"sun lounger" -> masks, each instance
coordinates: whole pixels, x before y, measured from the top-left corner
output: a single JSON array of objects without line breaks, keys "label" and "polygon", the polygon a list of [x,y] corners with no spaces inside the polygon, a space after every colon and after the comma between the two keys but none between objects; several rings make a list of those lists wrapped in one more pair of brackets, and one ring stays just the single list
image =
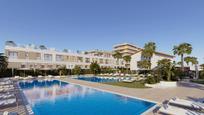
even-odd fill
[{"label": "sun lounger", "polygon": [[18,113],[14,112],[10,112],[6,111],[4,112],[0,112],[0,115],[18,115]]},{"label": "sun lounger", "polygon": [[34,115],[34,113],[29,105],[26,105],[26,108],[28,112],[28,115]]},{"label": "sun lounger", "polygon": [[133,78],[129,78],[121,81],[123,81],[124,82],[131,83],[137,80]]},{"label": "sun lounger", "polygon": [[53,78],[53,76],[51,75],[46,76],[49,78]]},{"label": "sun lounger", "polygon": [[204,115],[201,113],[197,112],[186,109],[180,108],[174,106],[168,105],[164,105],[159,109],[159,113],[161,113],[169,115]]},{"label": "sun lounger", "polygon": [[16,102],[16,98],[11,98],[13,99],[0,100],[0,107],[3,106],[12,105],[10,104],[15,104]]},{"label": "sun lounger", "polygon": [[14,98],[16,96],[13,94],[0,94],[0,100],[3,99]]},{"label": "sun lounger", "polygon": [[184,107],[191,109],[198,110],[204,110],[204,104],[202,103],[191,101],[177,98],[173,98],[169,100],[169,103],[173,105]]},{"label": "sun lounger", "polygon": [[38,78],[43,78],[43,76],[39,75]]}]

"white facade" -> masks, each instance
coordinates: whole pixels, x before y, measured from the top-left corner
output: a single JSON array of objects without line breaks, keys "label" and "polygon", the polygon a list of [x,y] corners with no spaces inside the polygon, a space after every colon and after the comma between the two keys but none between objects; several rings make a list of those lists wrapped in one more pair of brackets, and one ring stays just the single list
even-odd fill
[{"label": "white facade", "polygon": [[[68,52],[62,52],[54,50],[47,49],[47,50],[36,49],[29,47],[21,47],[5,46],[5,54],[7,55],[9,64],[9,68],[19,68],[17,69],[24,68],[33,69],[35,66],[35,69],[50,69],[49,66],[54,66],[52,65],[59,66],[66,66],[67,69],[72,69],[76,66],[75,65],[81,66],[84,69],[88,69],[91,62],[96,61],[98,62],[101,67],[109,67],[113,68],[120,67],[126,67],[124,66],[124,62],[123,60],[119,60],[119,63],[117,63],[116,59],[113,58],[111,54],[111,56],[95,56],[91,54],[78,53]],[[32,53],[36,54],[37,53],[41,55],[36,59],[32,59],[33,57],[26,56],[30,54],[28,53]],[[64,60],[64,57],[70,57],[70,59],[68,59]],[[22,53],[23,51],[23,58],[20,58],[22,54],[20,54],[20,52]],[[40,67],[38,66],[43,66],[45,65],[48,67]],[[57,67],[52,67],[52,69],[55,69]],[[15,65],[15,67],[12,66]]]},{"label": "white facade", "polygon": [[[66,66],[67,69],[72,69],[77,65],[81,67],[83,69],[89,69],[90,64],[94,61],[97,61],[102,68],[105,67],[116,68],[121,67],[125,68],[127,64],[126,63],[123,59],[120,59],[119,62],[112,56],[112,52],[103,51],[97,50],[84,52],[80,53],[80,52],[75,53],[68,50],[66,52],[58,51],[52,48],[52,49],[47,48],[43,49],[33,45],[22,46],[12,45],[6,45],[5,48],[5,53],[8,58],[9,63],[8,67],[10,68],[23,69],[21,68],[34,69],[40,69],[44,70],[55,69],[61,66]],[[174,56],[162,53],[156,52],[151,59],[151,69],[155,68],[157,65],[158,60],[167,59],[173,60]],[[141,70],[137,66],[138,61],[142,61],[142,57],[141,52],[142,52],[141,48],[136,48],[141,50],[135,53],[136,54],[131,55],[131,59],[130,64],[128,64],[130,68],[130,70]],[[126,48],[126,45],[122,47]]]},{"label": "white facade", "polygon": [[[165,59],[169,59],[173,61],[174,59],[174,57],[169,55],[160,54],[162,55],[159,54],[161,53],[154,53],[151,59],[151,69],[155,68],[156,67],[159,60]],[[138,61],[141,61],[142,55],[142,51],[139,52],[131,56],[130,66],[130,70],[140,70],[140,69],[137,65]]]}]

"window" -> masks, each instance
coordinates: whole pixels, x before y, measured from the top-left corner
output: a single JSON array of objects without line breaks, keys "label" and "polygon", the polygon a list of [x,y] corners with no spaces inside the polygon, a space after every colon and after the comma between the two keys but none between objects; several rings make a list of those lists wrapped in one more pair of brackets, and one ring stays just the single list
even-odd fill
[{"label": "window", "polygon": [[90,63],[90,58],[86,58],[85,60],[87,61],[84,62],[89,63]]},{"label": "window", "polygon": [[83,57],[77,57],[78,62],[83,62]]},{"label": "window", "polygon": [[52,54],[44,54],[44,60],[47,61],[52,61]]},{"label": "window", "polygon": [[141,57],[141,61],[148,60],[150,61],[152,59],[147,57],[141,56]]},{"label": "window", "polygon": [[103,64],[103,59],[100,59],[99,62],[101,64]]},{"label": "window", "polygon": [[21,68],[26,68],[26,66],[25,65],[21,65]]},{"label": "window", "polygon": [[17,59],[18,57],[18,53],[16,52],[11,52],[10,50],[9,54],[9,58],[13,59]]},{"label": "window", "polygon": [[105,62],[105,64],[108,64],[108,59],[106,59]]},{"label": "window", "polygon": [[63,61],[63,56],[61,55],[56,55],[56,61]]}]

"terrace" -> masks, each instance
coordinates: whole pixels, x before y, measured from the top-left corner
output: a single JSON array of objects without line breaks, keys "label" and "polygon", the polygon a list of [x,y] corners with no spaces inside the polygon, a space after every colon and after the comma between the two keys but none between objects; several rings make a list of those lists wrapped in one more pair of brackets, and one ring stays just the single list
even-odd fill
[{"label": "terrace", "polygon": [[[122,87],[119,85],[113,85],[109,83],[102,83],[92,82],[81,80],[73,79],[72,76],[64,77],[59,77],[50,76],[46,77],[42,77],[38,78],[28,77],[24,80],[32,81],[34,79],[48,80],[49,79],[56,79],[62,81],[69,82],[67,83],[77,84],[81,86],[85,86],[88,87],[102,91],[109,92],[114,94],[118,94],[123,96],[132,97],[138,99],[157,103],[158,106],[162,104],[165,100],[169,100],[173,97],[175,97],[183,99],[194,100],[198,99],[203,98],[204,90],[204,86],[195,84],[191,84],[184,82],[180,82],[178,86],[179,87],[171,88],[138,88]],[[15,89],[15,93],[17,101],[16,105],[4,107],[0,107],[1,111],[16,112],[21,115],[28,114],[28,110],[26,107],[28,103],[27,100],[25,102],[24,96],[21,91],[18,87],[17,82],[13,82],[14,85],[16,90]],[[144,113],[150,115],[155,114],[155,109],[151,109],[149,110]]]}]

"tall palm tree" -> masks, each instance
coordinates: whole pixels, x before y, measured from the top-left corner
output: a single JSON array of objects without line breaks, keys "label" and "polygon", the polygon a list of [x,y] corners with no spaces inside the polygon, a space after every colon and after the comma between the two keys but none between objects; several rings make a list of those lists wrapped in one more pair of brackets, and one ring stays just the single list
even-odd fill
[{"label": "tall palm tree", "polygon": [[183,72],[184,70],[184,55],[186,54],[190,55],[188,54],[191,54],[192,50],[192,48],[191,44],[187,43],[184,43],[180,44],[178,46],[174,46],[173,51],[175,56],[176,55],[181,56],[181,66]]},{"label": "tall palm tree", "polygon": [[204,64],[201,64],[200,66],[202,70],[203,72],[204,70]]},{"label": "tall palm tree", "polygon": [[172,76],[176,75],[175,74],[173,70],[175,66],[174,63],[172,63],[170,59],[161,59],[163,60],[159,60],[158,63],[158,69],[160,70],[160,74],[165,73],[164,77],[165,75],[167,77],[167,81],[170,81]]},{"label": "tall palm tree", "polygon": [[192,65],[195,65],[195,70],[196,74],[195,78],[198,79],[199,77],[198,62],[199,63],[196,57],[192,57],[191,61]]},{"label": "tall palm tree", "polygon": [[120,52],[116,51],[113,55],[114,58],[117,59],[117,63],[119,63],[119,59],[123,58],[122,57],[122,54]]},{"label": "tall palm tree", "polygon": [[196,57],[192,57],[188,56],[184,58],[184,61],[189,65],[190,62],[192,65],[195,65],[195,68],[196,76],[194,77],[198,78],[199,76],[198,65],[198,61]]},{"label": "tall palm tree", "polygon": [[151,66],[151,62],[148,60],[142,60],[144,61],[139,61],[137,62],[137,66],[142,69],[147,69],[148,70],[152,68],[150,68]]},{"label": "tall palm tree", "polygon": [[7,69],[8,64],[7,57],[2,53],[0,53],[0,72],[1,72]]},{"label": "tall palm tree", "polygon": [[126,63],[126,68],[128,73],[128,65],[131,60],[131,56],[127,55],[128,56],[124,56],[123,59]]},{"label": "tall palm tree", "polygon": [[[149,61],[151,63],[151,60],[152,57],[156,50],[156,43],[152,42],[148,42],[150,43],[146,43],[142,52],[142,56],[145,58],[141,61]],[[151,64],[150,64],[147,65],[150,66],[150,67],[147,68],[151,68],[151,66]]]},{"label": "tall palm tree", "polygon": [[150,43],[146,43],[142,52],[142,55],[147,58],[151,58],[155,52],[156,50],[156,43],[152,42],[148,42]]},{"label": "tall palm tree", "polygon": [[192,57],[188,56],[184,58],[184,62],[185,61],[188,66],[191,61],[192,61]]}]

